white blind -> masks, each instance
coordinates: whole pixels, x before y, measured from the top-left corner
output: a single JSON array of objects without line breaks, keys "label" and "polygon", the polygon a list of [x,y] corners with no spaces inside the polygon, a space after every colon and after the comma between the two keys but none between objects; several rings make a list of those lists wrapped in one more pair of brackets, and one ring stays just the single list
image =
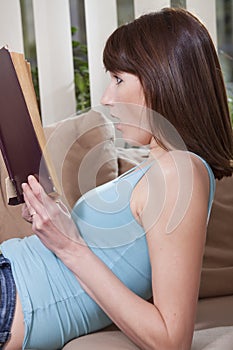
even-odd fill
[{"label": "white blind", "polygon": [[35,27],[36,44],[37,52],[37,59],[39,70],[39,80],[41,104],[42,118],[44,125],[50,124],[56,121],[61,120],[74,114],[76,109],[75,103],[74,82],[72,51],[71,26],[69,8],[69,2],[62,0],[33,0],[33,4]]},{"label": "white blind", "polygon": [[90,78],[90,82],[91,102],[93,107],[99,105],[101,97],[106,85],[106,80],[107,78],[104,72],[102,60],[102,54],[105,42],[107,38],[117,26],[117,9],[115,0],[85,0],[85,5],[86,27],[87,35],[88,57]]},{"label": "white blind", "polygon": [[21,17],[20,2],[19,0],[0,0],[0,47],[8,45],[10,50],[22,53],[24,52],[23,42],[22,25]]},{"label": "white blind", "polygon": [[[50,124],[74,114],[76,109],[75,103],[73,63],[72,52],[71,24],[68,0],[32,0],[34,12],[37,57],[39,76],[42,117],[44,125]],[[102,53],[105,42],[110,33],[117,27],[117,4],[116,0],[85,0],[85,12],[87,36],[88,54],[92,106],[96,106],[100,104],[100,99],[105,89],[107,77],[104,71],[102,61]],[[0,46],[8,44],[13,51],[23,52],[23,43],[22,26],[20,4],[20,0],[0,0]],[[215,0],[186,0],[187,8],[201,19],[207,27],[213,39],[216,46],[217,44],[216,25],[216,15]],[[135,17],[150,11],[155,11],[170,6],[170,0],[134,0],[134,7]]]}]

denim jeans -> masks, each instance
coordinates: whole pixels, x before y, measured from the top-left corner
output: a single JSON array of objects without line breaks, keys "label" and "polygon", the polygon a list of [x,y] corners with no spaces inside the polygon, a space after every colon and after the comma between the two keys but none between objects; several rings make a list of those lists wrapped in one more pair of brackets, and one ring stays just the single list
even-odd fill
[{"label": "denim jeans", "polygon": [[9,339],[11,332],[10,333],[13,320],[15,308],[16,300],[16,288],[14,280],[11,269],[10,261],[2,255],[0,250],[0,349],[3,349],[4,345]]}]

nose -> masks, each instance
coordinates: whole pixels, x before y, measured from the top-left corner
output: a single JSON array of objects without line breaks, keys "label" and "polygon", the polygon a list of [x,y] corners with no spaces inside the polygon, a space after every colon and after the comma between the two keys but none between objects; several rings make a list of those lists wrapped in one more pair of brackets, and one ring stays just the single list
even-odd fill
[{"label": "nose", "polygon": [[112,97],[111,96],[110,89],[111,88],[107,87],[104,92],[100,101],[102,105],[109,106],[111,106],[113,103]]}]

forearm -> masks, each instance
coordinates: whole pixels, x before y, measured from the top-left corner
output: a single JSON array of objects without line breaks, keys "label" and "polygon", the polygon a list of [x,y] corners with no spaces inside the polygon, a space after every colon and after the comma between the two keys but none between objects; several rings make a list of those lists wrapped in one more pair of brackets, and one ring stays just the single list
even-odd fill
[{"label": "forearm", "polygon": [[158,309],[153,305],[142,299],[132,292],[103,264],[101,260],[97,257],[86,247],[81,247],[84,253],[78,255],[74,253],[64,254],[61,258],[68,268],[70,268],[86,291],[108,315],[118,327],[136,343],[141,349],[173,349],[169,336],[166,325]]}]

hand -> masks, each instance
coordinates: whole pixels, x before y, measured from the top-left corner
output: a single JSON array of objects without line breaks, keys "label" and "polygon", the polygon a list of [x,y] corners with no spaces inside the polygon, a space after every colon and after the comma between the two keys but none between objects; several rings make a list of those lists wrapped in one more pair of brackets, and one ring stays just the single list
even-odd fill
[{"label": "hand", "polygon": [[22,186],[26,208],[24,214],[28,218],[29,212],[32,219],[32,227],[33,231],[40,239],[45,246],[52,251],[63,260],[64,255],[69,254],[74,250],[77,254],[77,242],[80,247],[86,245],[82,238],[81,238],[77,228],[67,210],[64,210],[65,206],[61,202],[57,202],[47,195],[40,184],[38,182],[34,176],[28,176],[28,184],[24,183]]}]

